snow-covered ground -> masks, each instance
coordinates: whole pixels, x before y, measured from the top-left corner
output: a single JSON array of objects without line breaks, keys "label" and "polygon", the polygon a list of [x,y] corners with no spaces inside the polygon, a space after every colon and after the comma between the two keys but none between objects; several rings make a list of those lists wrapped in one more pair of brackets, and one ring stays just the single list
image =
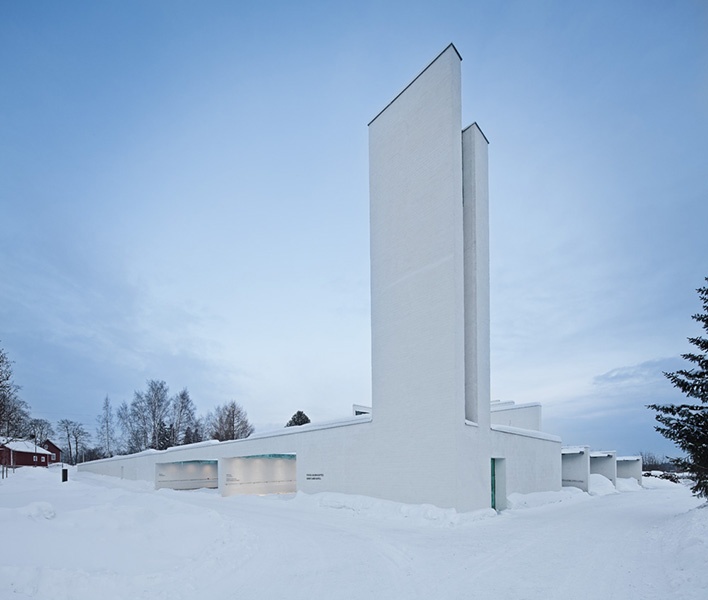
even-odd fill
[{"label": "snow-covered ground", "polygon": [[562,492],[510,497],[513,508],[497,515],[490,510],[472,514],[336,494],[222,498],[213,491],[179,492],[168,490],[154,491],[150,485],[70,471],[70,482],[61,484],[59,470],[24,468],[0,482],[0,600],[27,598],[64,600],[251,598],[452,599],[667,599],[708,599],[708,512],[686,487],[657,479],[645,479],[645,490],[628,480],[617,482],[621,493],[595,477],[589,495],[568,487]]}]

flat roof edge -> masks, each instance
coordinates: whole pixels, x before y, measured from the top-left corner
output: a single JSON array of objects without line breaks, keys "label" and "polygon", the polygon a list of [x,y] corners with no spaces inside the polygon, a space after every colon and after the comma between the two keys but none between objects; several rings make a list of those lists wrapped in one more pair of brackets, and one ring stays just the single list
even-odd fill
[{"label": "flat roof edge", "polygon": [[554,442],[561,443],[562,441],[560,437],[555,435],[542,432],[515,427],[498,425],[494,424],[490,426],[491,430],[503,433],[522,436],[537,439]]},{"label": "flat roof edge", "polygon": [[503,405],[490,405],[490,411],[493,412],[511,411],[525,408],[529,408],[538,407],[542,408],[542,403],[527,403],[525,404]]},{"label": "flat roof edge", "polygon": [[[372,414],[367,414],[316,424],[309,424],[292,427],[285,427],[281,430],[276,430],[252,435],[246,438],[222,441],[213,440],[209,443],[200,442],[196,444],[176,446],[163,450],[149,449],[138,453],[119,455],[78,464],[78,466],[118,461],[143,456],[152,456],[159,455],[160,459],[165,456],[190,450],[198,450],[243,443],[260,439],[265,439],[335,428],[351,426],[372,422]],[[169,462],[187,462],[176,459]]]}]

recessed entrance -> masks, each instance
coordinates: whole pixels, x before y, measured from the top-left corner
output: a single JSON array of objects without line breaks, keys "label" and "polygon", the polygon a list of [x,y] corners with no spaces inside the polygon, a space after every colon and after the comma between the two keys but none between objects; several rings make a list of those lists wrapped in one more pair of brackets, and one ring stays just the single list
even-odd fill
[{"label": "recessed entrance", "polygon": [[217,488],[218,483],[217,460],[191,460],[168,463],[159,463],[155,465],[155,485],[156,489],[166,488],[178,490],[187,490],[205,488]]},{"label": "recessed entrance", "polygon": [[507,508],[506,487],[506,461],[502,458],[491,458],[491,471],[490,475],[491,489],[491,507],[495,510],[503,510]]},{"label": "recessed entrance", "polygon": [[297,491],[296,465],[296,454],[264,454],[250,456],[219,459],[219,489],[222,496],[226,496],[238,494],[264,494],[293,493]]}]

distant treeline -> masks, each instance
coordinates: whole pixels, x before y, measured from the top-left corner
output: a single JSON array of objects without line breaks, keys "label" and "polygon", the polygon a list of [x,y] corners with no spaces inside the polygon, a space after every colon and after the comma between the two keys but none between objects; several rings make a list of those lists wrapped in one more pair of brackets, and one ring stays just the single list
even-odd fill
[{"label": "distant treeline", "polygon": [[195,406],[186,387],[172,396],[167,385],[163,380],[147,380],[146,389],[135,391],[131,402],[123,401],[115,410],[109,397],[104,398],[100,413],[96,419],[96,432],[93,436],[83,423],[69,419],[60,419],[54,425],[46,419],[32,418],[30,405],[19,397],[20,388],[13,380],[12,361],[0,346],[0,439],[34,439],[39,443],[49,438],[62,448],[62,459],[70,464],[150,449],[162,449],[212,439],[223,441],[248,437],[255,430],[248,419],[246,411],[235,400],[216,407],[203,417],[197,416]]}]

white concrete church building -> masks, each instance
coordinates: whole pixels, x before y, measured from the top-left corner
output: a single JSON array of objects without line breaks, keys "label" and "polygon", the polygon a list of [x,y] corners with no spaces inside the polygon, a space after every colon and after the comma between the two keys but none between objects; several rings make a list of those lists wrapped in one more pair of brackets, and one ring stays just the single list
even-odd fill
[{"label": "white concrete church building", "polygon": [[461,57],[451,44],[369,123],[370,175],[372,375],[372,407],[338,422],[298,427],[230,442],[210,442],[84,463],[81,470],[133,479],[154,480],[157,487],[219,487],[223,495],[301,490],[307,493],[330,491],[364,495],[407,503],[428,503],[461,511],[505,507],[507,494],[562,489],[561,438],[541,433],[540,405],[490,405],[488,203],[487,140],[477,124],[461,129]]}]

